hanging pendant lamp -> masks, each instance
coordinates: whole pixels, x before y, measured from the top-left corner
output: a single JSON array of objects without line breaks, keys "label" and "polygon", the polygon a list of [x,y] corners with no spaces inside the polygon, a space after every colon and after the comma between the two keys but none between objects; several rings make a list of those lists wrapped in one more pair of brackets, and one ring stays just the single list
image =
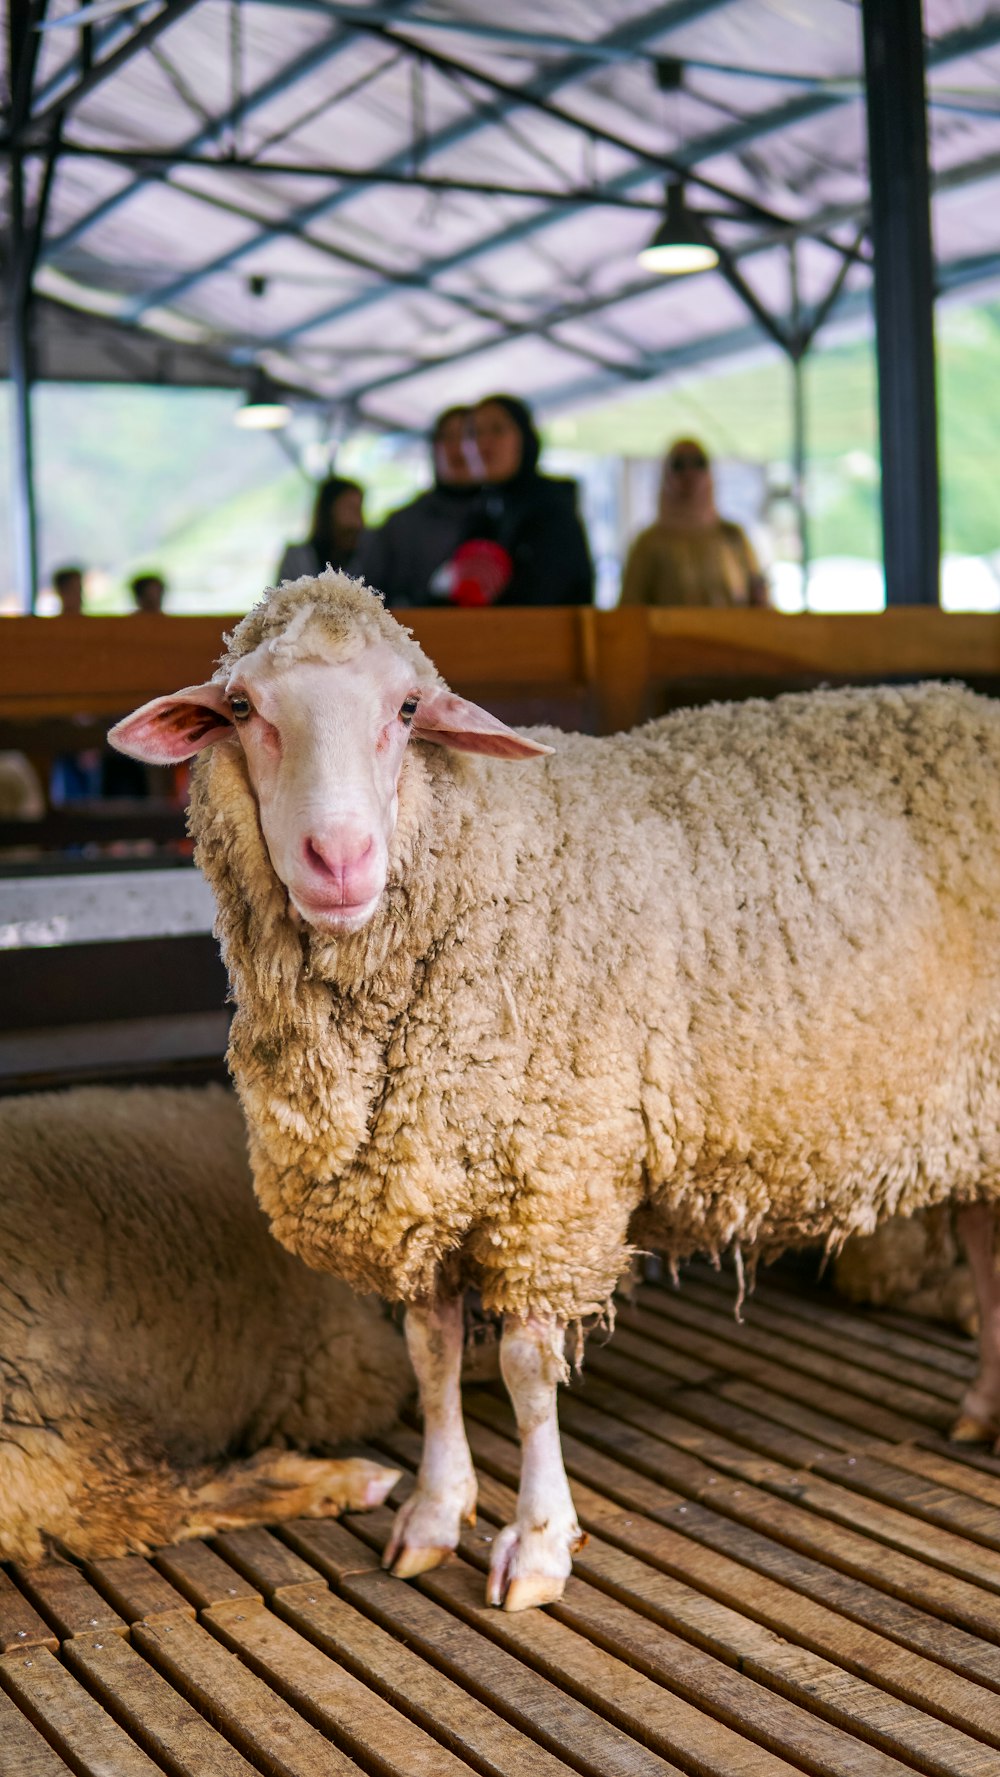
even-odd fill
[{"label": "hanging pendant lamp", "polygon": [[233,422],[239,429],[254,430],[275,430],[283,428],[291,418],[291,408],[279,399],[277,391],[269,381],[264,371],[258,366],[252,371],[244,404],[233,414]]},{"label": "hanging pendant lamp", "polygon": [[686,206],[682,185],[675,180],[666,184],[666,204],[664,217],[648,245],[637,254],[638,262],[644,269],[663,275],[674,276],[710,269],[718,264],[719,256],[701,219]]}]

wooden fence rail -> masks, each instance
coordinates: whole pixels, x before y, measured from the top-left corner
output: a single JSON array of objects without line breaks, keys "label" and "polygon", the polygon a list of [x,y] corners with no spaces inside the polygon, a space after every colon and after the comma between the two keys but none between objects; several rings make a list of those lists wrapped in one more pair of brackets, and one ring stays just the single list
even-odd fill
[{"label": "wooden fence rail", "polygon": [[[589,699],[594,726],[605,732],[631,725],[648,713],[654,692],[694,681],[710,685],[722,695],[748,685],[765,690],[821,681],[943,676],[1000,679],[1000,615],[951,614],[927,607],[897,608],[876,615],[789,616],[769,611],[630,608],[608,612],[580,609],[457,611],[418,610],[406,615],[413,632],[450,684],[482,701],[574,696]],[[0,619],[0,721],[11,746],[11,727],[89,715],[95,719],[114,716],[157,694],[207,679],[235,617],[134,616],[127,618]]]}]

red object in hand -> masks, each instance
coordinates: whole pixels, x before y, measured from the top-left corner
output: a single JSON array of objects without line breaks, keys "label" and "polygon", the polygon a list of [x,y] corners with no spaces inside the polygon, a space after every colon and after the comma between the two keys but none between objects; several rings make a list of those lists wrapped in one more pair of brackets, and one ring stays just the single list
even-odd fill
[{"label": "red object in hand", "polygon": [[510,582],[513,569],[512,559],[507,550],[494,541],[485,539],[472,539],[459,546],[450,560],[451,580],[449,603],[470,608],[488,606],[495,602]]}]

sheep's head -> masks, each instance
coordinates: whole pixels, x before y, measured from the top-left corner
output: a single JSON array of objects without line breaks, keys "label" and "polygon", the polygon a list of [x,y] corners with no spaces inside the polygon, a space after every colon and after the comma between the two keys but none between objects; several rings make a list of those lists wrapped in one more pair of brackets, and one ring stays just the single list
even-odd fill
[{"label": "sheep's head", "polygon": [[114,726],[108,738],[120,750],[152,764],[176,763],[215,743],[241,746],[272,864],[299,915],[308,923],[334,932],[359,931],[373,916],[386,885],[390,842],[396,824],[398,783],[406,746],[414,739],[509,760],[527,759],[551,750],[518,734],[477,706],[451,693],[422,651],[363,584],[330,571],[316,580],[299,581],[273,591],[235,630],[215,679],[154,700]]}]

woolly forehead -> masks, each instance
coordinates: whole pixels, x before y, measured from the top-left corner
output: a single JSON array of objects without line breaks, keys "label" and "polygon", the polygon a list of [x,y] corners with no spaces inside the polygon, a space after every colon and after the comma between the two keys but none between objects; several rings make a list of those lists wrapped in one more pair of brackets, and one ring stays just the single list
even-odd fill
[{"label": "woolly forehead", "polygon": [[232,645],[242,638],[238,631],[230,640],[230,649],[217,676],[230,692],[237,685],[260,692],[274,691],[281,679],[296,667],[348,666],[351,679],[370,675],[373,684],[395,692],[397,688],[427,690],[442,684],[439,674],[410,635],[391,619],[392,631],[386,635],[385,613],[379,608],[380,623],[365,622],[367,614],[337,613],[310,603],[300,606],[288,623],[279,631],[259,641],[246,652],[238,652]]},{"label": "woolly forehead", "polygon": [[220,676],[229,677],[240,660],[268,645],[275,656],[292,660],[305,654],[324,659],[343,659],[364,642],[383,641],[411,665],[417,683],[440,684],[439,676],[412,636],[385,608],[380,596],[361,581],[338,571],[328,570],[318,577],[306,577],[271,590],[226,639],[228,651],[220,663]]}]

